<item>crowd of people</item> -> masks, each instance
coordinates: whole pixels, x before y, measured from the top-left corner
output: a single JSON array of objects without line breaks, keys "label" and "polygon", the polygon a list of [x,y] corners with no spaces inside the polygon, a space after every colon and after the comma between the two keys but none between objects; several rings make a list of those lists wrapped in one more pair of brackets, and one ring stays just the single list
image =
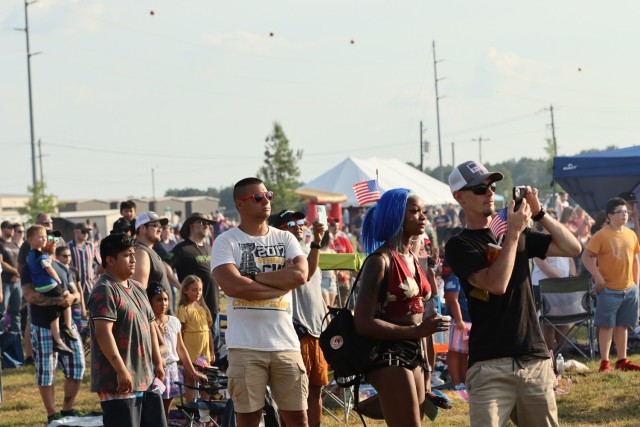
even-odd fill
[{"label": "crowd of people", "polygon": [[[495,212],[495,183],[504,179],[500,172],[490,172],[476,161],[459,164],[449,176],[450,189],[459,206],[430,207],[409,189],[388,189],[373,207],[344,210],[342,218],[329,218],[327,227],[293,208],[271,213],[273,194],[258,177],[237,181],[233,195],[240,220],[222,223],[222,213],[193,214],[177,225],[151,211],[138,212],[133,200],[120,203],[121,217],[104,237],[88,221],[74,225],[74,238],[67,243],[54,228],[50,213],[41,213],[29,228],[5,220],[1,225],[2,289],[0,299],[8,330],[24,334],[27,363],[35,363],[36,382],[49,421],[80,413],[73,406],[86,370],[83,337],[90,336],[91,389],[100,401],[105,426],[166,425],[172,401],[182,393],[176,382],[192,385],[206,379],[193,364],[212,364],[222,356],[228,358],[229,391],[239,426],[259,426],[268,385],[286,425],[320,426],[322,417],[321,389],[330,382],[330,370],[318,342],[327,306],[348,306],[353,308],[356,332],[380,342],[365,380],[375,388],[385,420],[390,426],[419,426],[431,398],[431,373],[436,363],[433,334],[449,334],[446,362],[452,385],[468,402],[471,426],[504,425],[509,418],[518,426],[558,425],[554,388],[555,373],[550,351],[562,338],[539,326],[534,288],[543,278],[590,274],[599,297],[596,314],[602,371],[612,370],[608,357],[612,341],[618,350],[615,369],[640,370],[626,355],[627,328],[638,322],[638,212],[634,193],[622,193],[593,219],[579,206],[570,206],[567,193],[543,202],[529,185],[519,209],[512,200],[506,205],[506,233],[500,245],[490,225]],[[320,254],[356,252],[367,254],[356,299],[347,302],[353,278],[348,270],[320,270]],[[63,408],[55,408],[54,376],[58,363],[65,375]],[[223,342],[220,337],[220,292],[226,297],[227,331]],[[186,401],[194,401],[194,393],[187,388]]]}]

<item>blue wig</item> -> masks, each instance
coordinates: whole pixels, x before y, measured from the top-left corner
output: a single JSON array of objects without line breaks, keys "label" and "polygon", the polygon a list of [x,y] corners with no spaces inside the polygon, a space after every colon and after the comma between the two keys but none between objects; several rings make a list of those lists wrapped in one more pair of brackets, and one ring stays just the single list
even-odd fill
[{"label": "blue wig", "polygon": [[368,210],[363,221],[361,241],[364,252],[368,254],[372,253],[380,246],[390,241],[398,236],[402,229],[408,198],[413,195],[411,190],[404,188],[398,188],[386,191],[379,200],[376,205]]}]

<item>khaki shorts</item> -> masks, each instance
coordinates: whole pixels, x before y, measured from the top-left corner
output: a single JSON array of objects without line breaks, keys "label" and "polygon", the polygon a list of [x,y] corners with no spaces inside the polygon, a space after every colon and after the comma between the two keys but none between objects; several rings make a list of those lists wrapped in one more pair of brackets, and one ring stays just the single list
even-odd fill
[{"label": "khaki shorts", "polygon": [[471,427],[505,426],[509,418],[519,427],[555,427],[559,426],[555,394],[553,389],[555,377],[551,360],[547,359],[518,360],[510,358],[500,358],[474,363],[468,370],[466,380],[470,405],[469,410]]},{"label": "khaki shorts", "polygon": [[258,411],[264,407],[267,384],[270,386],[273,398],[280,410],[289,411],[302,411],[307,409],[308,379],[300,352],[292,351],[262,351],[239,349],[230,349],[228,358],[230,363],[226,373],[229,379],[229,391],[237,413],[250,413]]},{"label": "khaki shorts", "polygon": [[319,339],[308,334],[300,341],[301,353],[305,368],[309,378],[309,384],[316,386],[323,386],[328,384],[328,365],[325,359],[319,344]]}]

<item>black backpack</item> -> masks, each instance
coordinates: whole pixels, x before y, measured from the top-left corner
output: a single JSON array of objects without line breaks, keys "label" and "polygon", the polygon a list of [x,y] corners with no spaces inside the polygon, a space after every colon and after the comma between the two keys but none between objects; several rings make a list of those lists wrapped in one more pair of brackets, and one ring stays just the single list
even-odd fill
[{"label": "black backpack", "polygon": [[[323,320],[329,323],[320,335],[319,343],[326,360],[334,371],[334,378],[340,387],[349,387],[358,383],[368,371],[371,366],[373,358],[376,354],[378,349],[378,341],[372,338],[359,336],[355,331],[353,313],[347,308],[348,303],[356,288],[363,268],[361,268],[356,278],[347,300],[343,308],[328,307],[328,311]],[[388,274],[388,268],[385,260],[385,271],[382,286],[380,292],[382,302],[386,297]],[[364,261],[363,265],[373,255],[382,256],[382,254],[374,252]]]}]

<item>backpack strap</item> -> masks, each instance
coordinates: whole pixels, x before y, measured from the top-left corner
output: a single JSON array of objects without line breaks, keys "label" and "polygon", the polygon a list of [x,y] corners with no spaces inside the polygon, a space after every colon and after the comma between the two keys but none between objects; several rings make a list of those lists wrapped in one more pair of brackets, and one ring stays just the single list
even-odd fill
[{"label": "backpack strap", "polygon": [[357,275],[353,285],[350,292],[349,296],[345,302],[343,308],[348,308],[348,304],[351,299],[356,288],[365,264],[371,257],[376,256],[380,256],[382,259],[385,266],[384,269],[384,273],[382,285],[379,296],[379,302],[384,303],[386,299],[386,295],[388,287],[388,283],[389,275],[390,268],[387,262],[382,253],[376,251],[370,254],[364,261]]}]

